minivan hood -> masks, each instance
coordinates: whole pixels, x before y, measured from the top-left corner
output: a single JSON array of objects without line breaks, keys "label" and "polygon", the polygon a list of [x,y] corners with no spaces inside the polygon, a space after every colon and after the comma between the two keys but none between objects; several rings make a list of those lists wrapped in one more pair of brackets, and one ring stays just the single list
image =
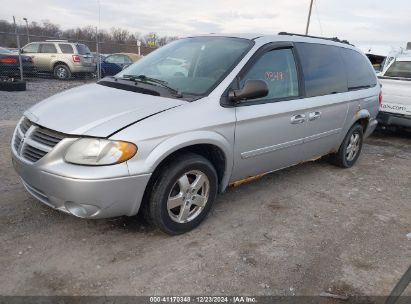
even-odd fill
[{"label": "minivan hood", "polygon": [[48,98],[34,106],[25,112],[25,116],[38,125],[63,133],[77,135],[83,135],[101,137],[106,137],[122,128],[135,122],[169,109],[186,103],[186,101],[137,93],[104,86],[96,84],[90,84],[68,90]]}]

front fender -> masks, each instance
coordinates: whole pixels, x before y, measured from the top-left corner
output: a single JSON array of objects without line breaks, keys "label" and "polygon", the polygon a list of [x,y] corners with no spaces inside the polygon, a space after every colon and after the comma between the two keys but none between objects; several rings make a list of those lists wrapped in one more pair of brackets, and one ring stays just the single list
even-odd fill
[{"label": "front fender", "polygon": [[212,131],[193,131],[174,136],[167,139],[155,147],[146,159],[145,162],[147,168],[149,172],[153,172],[164,159],[174,152],[186,147],[198,144],[210,144],[216,146],[221,149],[225,157],[225,169],[220,189],[224,190],[228,184],[231,175],[233,163],[233,147],[227,139],[219,133]]}]

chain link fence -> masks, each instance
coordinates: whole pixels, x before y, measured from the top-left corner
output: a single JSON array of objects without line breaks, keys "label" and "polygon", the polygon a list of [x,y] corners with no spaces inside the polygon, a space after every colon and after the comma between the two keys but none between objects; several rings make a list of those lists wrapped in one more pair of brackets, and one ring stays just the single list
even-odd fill
[{"label": "chain link fence", "polygon": [[[16,30],[15,32],[8,32],[0,31],[0,79],[4,85],[4,81],[27,80],[36,77],[53,77],[59,79],[67,79],[75,77],[86,77],[99,79],[102,76],[106,76],[105,66],[111,65],[111,72],[115,74],[120,70],[156,49],[155,46],[142,45],[141,41],[137,40],[133,43],[109,42],[99,41],[97,34],[95,40],[86,40],[61,37],[54,37],[43,35],[31,35],[27,30],[27,33],[20,33]],[[121,55],[110,56],[110,54],[121,53]],[[112,66],[117,66],[116,70]]]}]

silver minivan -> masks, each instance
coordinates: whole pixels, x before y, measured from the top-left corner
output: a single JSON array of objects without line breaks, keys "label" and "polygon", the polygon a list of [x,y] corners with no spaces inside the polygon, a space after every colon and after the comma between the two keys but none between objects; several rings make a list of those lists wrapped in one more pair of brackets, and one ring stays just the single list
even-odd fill
[{"label": "silver minivan", "polygon": [[[37,199],[51,207],[81,218],[101,218],[137,214],[141,209],[152,223],[168,234],[180,234],[194,228],[206,217],[218,193],[224,191],[229,184],[327,155],[334,164],[344,168],[350,168],[358,159],[364,138],[376,128],[381,90],[371,64],[363,54],[350,44],[334,39],[323,39],[284,33],[268,36],[247,34],[241,35],[211,35],[183,38],[158,49],[113,77],[107,77],[94,84],[89,84],[66,91],[46,99],[26,111],[15,130],[11,144],[13,164],[28,192]],[[175,73],[168,68],[165,74],[160,65],[170,57],[185,64],[176,65]]]}]

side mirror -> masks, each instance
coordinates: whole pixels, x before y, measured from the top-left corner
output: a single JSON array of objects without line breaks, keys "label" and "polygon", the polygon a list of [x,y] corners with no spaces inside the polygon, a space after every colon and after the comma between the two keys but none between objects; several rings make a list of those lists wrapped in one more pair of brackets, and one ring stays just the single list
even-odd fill
[{"label": "side mirror", "polygon": [[24,51],[21,47],[20,52],[21,55],[22,53],[23,55]]},{"label": "side mirror", "polygon": [[228,97],[230,101],[235,102],[243,100],[246,100],[259,98],[267,96],[269,91],[268,87],[265,81],[261,80],[247,80],[244,85],[242,89],[229,91]]}]

